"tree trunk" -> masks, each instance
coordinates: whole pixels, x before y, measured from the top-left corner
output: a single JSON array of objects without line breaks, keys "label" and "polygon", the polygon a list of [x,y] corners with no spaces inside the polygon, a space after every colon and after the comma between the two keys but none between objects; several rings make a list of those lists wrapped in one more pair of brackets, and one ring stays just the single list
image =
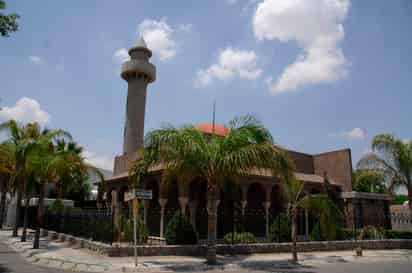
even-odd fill
[{"label": "tree trunk", "polygon": [[5,212],[6,200],[6,182],[5,179],[2,183],[1,192],[0,209],[0,229],[4,228],[3,227],[4,216]]},{"label": "tree trunk", "polygon": [[411,216],[412,214],[412,183],[409,183],[408,190],[408,203]]},{"label": "tree trunk", "polygon": [[292,208],[291,211],[291,233],[292,245],[291,249],[292,253],[292,260],[295,264],[296,263],[298,262],[297,249],[296,240],[297,242],[297,210],[296,208]]},{"label": "tree trunk", "polygon": [[26,183],[24,186],[25,190],[24,189],[25,197],[25,202],[24,215],[23,230],[21,240],[21,242],[26,242],[27,236],[28,215],[29,205],[29,200],[30,200],[28,191]]},{"label": "tree trunk", "polygon": [[216,249],[216,243],[217,211],[217,207],[218,203],[216,194],[216,190],[214,188],[210,189],[209,187],[208,192],[207,208],[208,218],[208,242],[206,258],[208,264],[217,264]]},{"label": "tree trunk", "polygon": [[20,188],[18,185],[17,194],[16,210],[15,219],[15,223],[14,225],[12,237],[17,237],[18,235],[18,231],[20,219],[21,204],[22,198],[22,193]]},{"label": "tree trunk", "polygon": [[35,236],[33,244],[33,248],[35,249],[39,249],[40,239],[40,230],[43,226],[43,217],[44,205],[45,185],[42,183],[40,183],[39,188],[38,211],[37,209],[37,225],[36,227]]}]

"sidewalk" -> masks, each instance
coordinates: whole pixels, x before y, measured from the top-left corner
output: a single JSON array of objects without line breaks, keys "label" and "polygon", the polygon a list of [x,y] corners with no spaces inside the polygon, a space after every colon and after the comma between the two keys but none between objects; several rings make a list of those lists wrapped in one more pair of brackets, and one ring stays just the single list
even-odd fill
[{"label": "sidewalk", "polygon": [[[20,243],[20,238],[11,238],[11,230],[2,230],[0,233],[0,242],[5,243],[18,253],[29,262],[37,265],[74,271],[93,272],[169,272],[220,270],[236,272],[240,269],[267,270],[272,271],[277,268],[287,269],[297,267],[289,262],[291,253],[258,254],[245,256],[218,256],[220,265],[216,266],[206,266],[203,258],[197,257],[165,256],[139,257],[139,266],[134,268],[134,257],[106,257],[85,249],[77,249],[68,247],[66,243],[62,243],[51,241],[46,237],[41,239],[41,248],[37,250],[32,249],[32,243],[33,235],[31,232],[28,237],[28,242],[24,243]],[[383,251],[364,251],[364,257],[354,257],[354,251],[320,252],[309,252],[299,254],[299,266],[308,267],[325,264],[352,262],[371,262],[376,261],[405,259],[411,261],[412,259],[412,250],[391,250]]]}]

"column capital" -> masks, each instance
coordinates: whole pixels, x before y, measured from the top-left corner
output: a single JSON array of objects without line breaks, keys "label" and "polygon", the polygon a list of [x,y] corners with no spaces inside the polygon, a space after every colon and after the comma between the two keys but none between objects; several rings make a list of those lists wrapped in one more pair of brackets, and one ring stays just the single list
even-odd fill
[{"label": "column capital", "polygon": [[158,201],[160,206],[163,208],[166,206],[168,199],[166,198],[159,198]]}]

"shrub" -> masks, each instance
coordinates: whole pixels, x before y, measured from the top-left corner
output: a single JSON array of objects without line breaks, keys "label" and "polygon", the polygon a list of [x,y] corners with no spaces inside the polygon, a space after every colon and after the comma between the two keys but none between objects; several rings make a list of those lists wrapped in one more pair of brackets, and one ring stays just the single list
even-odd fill
[{"label": "shrub", "polygon": [[166,240],[167,244],[197,244],[197,236],[193,228],[193,226],[189,223],[187,219],[178,212],[172,218],[167,225],[165,235]]},{"label": "shrub", "polygon": [[366,226],[362,228],[359,235],[359,240],[371,240],[384,239],[385,234],[385,230],[383,228],[372,226]]},{"label": "shrub", "polygon": [[270,227],[270,241],[277,242],[290,242],[291,240],[291,229],[290,218],[285,214],[279,214],[272,223]]},{"label": "shrub", "polygon": [[386,230],[385,233],[385,237],[388,239],[412,239],[412,232],[410,231],[402,231],[390,230]]},{"label": "shrub", "polygon": [[257,241],[254,235],[255,234],[253,234],[249,232],[233,232],[235,233],[229,232],[231,233],[227,233],[224,237],[224,242],[229,244],[234,243],[232,244],[247,243],[256,243]]},{"label": "shrub", "polygon": [[313,228],[310,235],[312,241],[319,241],[323,240],[321,234],[320,227],[320,223],[318,222]]},{"label": "shrub", "polygon": [[57,214],[62,214],[65,208],[62,200],[58,199],[57,199],[50,205],[49,209],[50,213]]}]

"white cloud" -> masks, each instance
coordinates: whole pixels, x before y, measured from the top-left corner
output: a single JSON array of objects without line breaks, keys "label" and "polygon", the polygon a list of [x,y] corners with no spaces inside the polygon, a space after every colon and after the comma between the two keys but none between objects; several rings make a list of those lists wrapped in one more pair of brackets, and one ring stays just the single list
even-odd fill
[{"label": "white cloud", "polygon": [[50,115],[45,111],[41,108],[39,102],[33,99],[25,97],[23,97],[18,100],[14,106],[6,107],[8,106],[4,107],[0,112],[0,119],[8,120],[13,119],[19,122],[25,123],[32,122],[37,122],[42,126],[46,124],[50,119]]},{"label": "white cloud", "polygon": [[191,24],[181,24],[178,26],[178,30],[184,32],[191,32],[193,28],[193,25]]},{"label": "white cloud", "polygon": [[226,80],[231,79],[236,76],[242,79],[253,80],[257,78],[261,75],[262,70],[257,67],[257,57],[254,51],[249,51],[236,49],[228,47],[220,52],[217,63],[213,64],[209,67],[198,71],[194,82],[196,87],[204,87],[210,84],[215,80]]},{"label": "white cloud", "polygon": [[344,139],[351,140],[362,140],[366,139],[367,135],[367,133],[365,129],[359,128],[358,127],[339,133],[330,134],[330,136],[339,137],[346,138]]},{"label": "white cloud", "polygon": [[37,65],[44,63],[44,60],[39,56],[29,56],[28,58],[30,63]]},{"label": "white cloud", "polygon": [[157,55],[161,61],[165,61],[173,58],[176,54],[176,43],[173,37],[174,31],[167,23],[164,18],[158,21],[149,19],[146,19],[139,24],[138,29],[139,33],[143,36],[149,48]]},{"label": "white cloud", "polygon": [[128,50],[124,48],[119,48],[121,49],[116,50],[113,55],[113,62],[117,64],[123,63],[124,62],[130,59],[129,58]]},{"label": "white cloud", "polygon": [[87,150],[83,152],[83,155],[88,163],[91,164],[96,167],[107,170],[112,170],[114,165],[114,157],[109,156],[99,155],[94,152],[88,151]]},{"label": "white cloud", "polygon": [[275,94],[290,91],[309,84],[314,84],[328,82],[332,82],[345,77],[347,74],[348,63],[340,47],[340,43],[344,37],[344,29],[342,24],[346,18],[350,4],[350,0],[265,0],[258,4],[253,19],[253,26],[255,37],[259,40],[278,40],[281,42],[296,41],[302,50],[294,62],[285,68],[281,76],[271,84],[271,92]]}]

